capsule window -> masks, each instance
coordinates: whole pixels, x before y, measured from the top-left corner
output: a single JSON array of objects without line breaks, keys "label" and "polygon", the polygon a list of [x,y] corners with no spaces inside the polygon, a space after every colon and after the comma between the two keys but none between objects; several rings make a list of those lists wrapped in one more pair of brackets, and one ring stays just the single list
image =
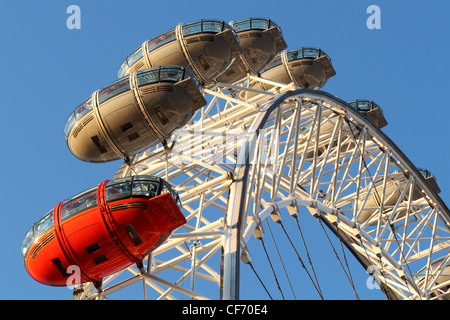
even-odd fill
[{"label": "capsule window", "polygon": [[277,56],[265,69],[260,72],[263,73],[268,70],[273,68],[282,64],[282,61],[280,56]]},{"label": "capsule window", "polygon": [[28,231],[21,245],[21,251],[23,258],[25,258],[28,251],[34,241],[35,237],[34,236],[34,226],[32,226]]},{"label": "capsule window", "polygon": [[107,87],[101,90],[98,95],[99,104],[103,103],[108,100],[122,93],[130,90],[129,81],[128,77],[119,80]]},{"label": "capsule window", "polygon": [[129,141],[130,142],[139,138],[141,136],[136,132],[133,133],[128,135],[127,137]]},{"label": "capsule window", "polygon": [[161,192],[161,194],[171,193],[170,192],[170,188],[169,188],[165,185],[164,184]]},{"label": "capsule window", "polygon": [[160,77],[161,81],[171,81],[178,82],[182,80],[183,78],[184,73],[184,69],[178,68],[161,68],[160,71]]},{"label": "capsule window", "polygon": [[107,152],[107,149],[102,145],[98,136],[96,135],[92,137],[91,136],[91,140],[96,146],[102,154]]},{"label": "capsule window", "polygon": [[122,64],[117,74],[117,78],[121,78],[125,75],[129,68],[127,61],[127,59],[125,59]]},{"label": "capsule window", "polygon": [[122,132],[124,132],[132,128],[133,128],[133,124],[130,122],[128,122],[124,124],[120,127]]},{"label": "capsule window", "polygon": [[176,202],[176,203],[180,210],[182,210],[182,204],[180,199],[177,195]]},{"label": "capsule window", "polygon": [[169,193],[173,199],[177,204],[180,208],[181,210],[181,204],[180,200],[176,191],[172,188],[165,182],[163,186],[161,194]]},{"label": "capsule window", "polygon": [[290,61],[297,60],[305,58],[311,58],[315,59],[323,55],[321,51],[322,50],[310,48],[301,48],[303,49],[294,50],[287,53],[287,60]]},{"label": "capsule window", "polygon": [[93,99],[89,98],[78,107],[75,109],[74,113],[76,120],[80,120],[84,115],[92,110],[93,110],[92,100]]},{"label": "capsule window", "polygon": [[23,257],[25,258],[28,251],[34,242],[42,235],[54,227],[53,218],[53,209],[47,213],[40,219],[33,224],[33,225],[28,231],[21,245],[21,252]]},{"label": "capsule window", "polygon": [[97,190],[97,186],[90,189],[63,202],[61,206],[61,222],[77,214],[87,210],[97,205],[97,196],[96,198]]},{"label": "capsule window", "polygon": [[208,20],[206,21],[201,21],[190,23],[183,25],[182,30],[183,36],[187,36],[195,34],[204,33],[217,33],[221,32],[224,28],[224,24],[223,21],[220,21]]},{"label": "capsule window", "polygon": [[69,117],[64,128],[64,132],[67,142],[67,140],[74,125],[74,124],[86,114],[93,109],[92,103],[92,99],[90,98],[89,98],[74,110]]},{"label": "capsule window", "polygon": [[74,125],[76,121],[76,119],[74,113],[75,112],[72,112],[67,121],[64,130],[64,132],[66,140],[66,142]]},{"label": "capsule window", "polygon": [[233,24],[233,28],[236,32],[240,32],[248,30],[252,29],[251,28],[251,26],[250,19],[246,20],[245,20],[237,22]]},{"label": "capsule window", "polygon": [[251,21],[252,25],[252,29],[260,29],[264,30],[268,29],[270,24],[270,20],[256,19],[252,19]]},{"label": "capsule window", "polygon": [[182,30],[183,36],[189,36],[187,35],[197,34],[202,32],[202,23],[200,22],[193,22],[195,23],[191,23],[183,25]]}]

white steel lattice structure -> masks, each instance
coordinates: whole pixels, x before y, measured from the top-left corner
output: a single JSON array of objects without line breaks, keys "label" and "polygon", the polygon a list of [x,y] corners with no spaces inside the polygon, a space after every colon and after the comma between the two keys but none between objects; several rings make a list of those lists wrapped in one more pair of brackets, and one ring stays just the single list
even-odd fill
[{"label": "white steel lattice structure", "polygon": [[[113,293],[131,285],[144,284],[144,296],[159,299],[175,299],[179,293],[197,299],[239,299],[240,268],[251,259],[250,245],[261,232],[263,220],[270,218],[276,222],[291,223],[303,207],[335,233],[365,268],[377,266],[379,283],[389,299],[429,299],[448,298],[450,279],[445,268],[450,257],[450,211],[416,168],[393,142],[371,122],[348,104],[325,92],[299,88],[256,77],[250,76],[239,85],[218,84],[204,91],[209,104],[198,111],[193,121],[177,132],[165,146],[159,145],[132,158],[129,165],[125,163],[116,174],[116,178],[138,174],[151,174],[164,177],[176,186],[182,200],[184,213],[188,222],[149,256],[143,270],[131,267],[104,280],[101,293],[89,283],[76,298],[107,298]],[[251,80],[265,82],[274,87],[269,91],[247,89],[244,84]],[[437,258],[445,259],[438,267],[430,267]],[[248,91],[252,93],[253,98],[243,99]],[[425,272],[417,273],[425,265]]]}]

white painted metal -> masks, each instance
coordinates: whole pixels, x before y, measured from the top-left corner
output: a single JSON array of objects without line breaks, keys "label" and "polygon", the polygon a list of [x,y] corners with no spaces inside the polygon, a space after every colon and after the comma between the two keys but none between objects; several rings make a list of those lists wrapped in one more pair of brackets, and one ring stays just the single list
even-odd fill
[{"label": "white painted metal", "polygon": [[[182,295],[189,298],[239,299],[240,259],[244,251],[246,260],[251,258],[250,244],[253,240],[253,233],[267,217],[280,222],[286,210],[295,215],[305,208],[337,233],[364,267],[375,266],[380,270],[379,281],[389,297],[396,299],[425,299],[448,298],[450,281],[437,281],[443,270],[439,267],[433,269],[429,266],[436,258],[449,255],[450,239],[450,211],[408,159],[389,138],[364,117],[344,102],[324,92],[297,88],[249,75],[247,80],[267,82],[275,86],[268,92],[262,92],[248,101],[239,101],[239,92],[246,89],[245,82],[233,86],[219,83],[205,91],[210,103],[199,111],[192,122],[174,134],[167,146],[157,146],[132,158],[130,167],[125,164],[118,170],[116,177],[140,174],[152,174],[165,177],[177,187],[188,223],[175,231],[171,237],[151,254],[142,271],[134,267],[105,279],[101,294],[91,285],[85,285],[82,298],[108,298],[111,294],[138,282],[144,282],[144,297],[155,299],[174,299]],[[427,272],[419,279],[415,272],[424,266],[428,266]]]}]

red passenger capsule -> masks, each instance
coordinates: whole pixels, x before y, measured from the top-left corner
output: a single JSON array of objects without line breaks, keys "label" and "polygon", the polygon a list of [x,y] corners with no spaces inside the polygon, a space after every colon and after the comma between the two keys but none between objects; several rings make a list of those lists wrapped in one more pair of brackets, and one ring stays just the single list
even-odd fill
[{"label": "red passenger capsule", "polygon": [[168,183],[160,178],[152,176],[134,176],[105,182],[58,204],[31,227],[22,243],[21,250],[27,271],[34,279],[43,284],[55,286],[66,286],[69,278],[68,266],[77,265],[81,271],[79,283],[88,282],[100,283],[101,279],[133,264],[141,265],[143,259],[165,241],[173,230],[187,222],[180,211],[181,205],[178,195]]},{"label": "red passenger capsule", "polygon": [[267,68],[261,71],[261,77],[272,80],[284,83],[294,83],[297,87],[308,88],[318,90],[323,87],[329,78],[333,77],[336,73],[331,63],[331,59],[325,52],[320,49],[310,48],[301,48],[295,50],[285,51],[278,55]]}]

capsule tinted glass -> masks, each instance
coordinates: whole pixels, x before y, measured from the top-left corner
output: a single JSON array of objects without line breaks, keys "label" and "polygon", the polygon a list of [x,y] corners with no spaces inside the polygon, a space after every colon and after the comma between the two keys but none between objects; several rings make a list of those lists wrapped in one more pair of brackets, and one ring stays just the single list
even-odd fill
[{"label": "capsule tinted glass", "polygon": [[251,21],[252,25],[252,29],[258,29],[265,30],[269,28],[270,26],[270,20],[262,19],[252,19]]},{"label": "capsule tinted glass", "polygon": [[202,25],[203,32],[209,32],[218,33],[222,31],[224,26],[224,25],[223,21],[204,21],[203,20]]},{"label": "capsule tinted glass", "polygon": [[159,82],[160,81],[159,74],[159,67],[155,67],[157,68],[154,68],[138,71],[137,76],[137,83],[139,87],[142,86]]},{"label": "capsule tinted glass", "polygon": [[278,66],[282,64],[281,56],[280,55],[276,55],[278,56],[274,58],[274,59],[266,68],[261,71],[261,73],[265,73],[264,72]]},{"label": "capsule tinted glass", "polygon": [[238,33],[243,31],[250,30],[251,28],[250,18],[246,20],[240,21],[233,23],[233,29]]},{"label": "capsule tinted glass", "polygon": [[67,200],[62,203],[60,213],[61,211],[61,222],[77,214],[96,206],[97,204],[97,196],[96,198],[97,190],[97,186],[90,189]]},{"label": "capsule tinted glass", "polygon": [[125,74],[127,71],[129,67],[128,64],[127,59],[125,59],[122,64],[117,74],[117,78],[122,78]]},{"label": "capsule tinted glass", "polygon": [[184,74],[184,69],[178,68],[172,68],[168,67],[166,68],[161,68],[160,71],[160,77],[161,81],[165,81],[178,82],[182,80],[183,80]]},{"label": "capsule tinted glass", "polygon": [[52,229],[54,225],[53,220],[53,210],[51,210],[34,224],[34,234],[35,238],[38,238],[45,233],[51,229]]}]

